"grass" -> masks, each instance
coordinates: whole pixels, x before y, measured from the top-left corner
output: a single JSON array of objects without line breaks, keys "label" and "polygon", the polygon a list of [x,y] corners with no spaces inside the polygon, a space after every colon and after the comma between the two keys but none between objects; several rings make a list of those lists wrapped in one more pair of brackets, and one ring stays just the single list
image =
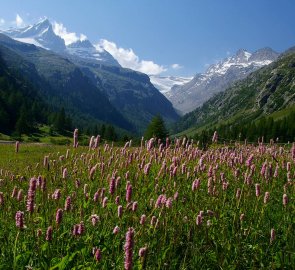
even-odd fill
[{"label": "grass", "polygon": [[[0,269],[23,269],[27,267],[34,269],[123,269],[125,260],[124,249],[127,229],[134,228],[134,244],[131,252],[133,260],[133,269],[291,269],[295,264],[294,213],[294,181],[295,167],[289,148],[279,148],[279,146],[241,146],[232,147],[215,145],[206,151],[201,150],[193,146],[183,147],[159,148],[156,144],[150,149],[131,147],[114,147],[104,144],[93,150],[86,147],[73,148],[68,146],[25,144],[21,144],[17,154],[13,144],[0,146],[0,190],[2,198],[0,202]],[[24,228],[17,228],[15,220],[16,211],[24,212]],[[73,233],[74,226],[83,222],[85,230],[79,234]],[[126,186],[132,186],[131,202],[126,201]],[[101,253],[101,259],[95,259],[92,252],[93,248],[98,248]],[[34,209],[28,212],[28,199],[33,197]],[[142,247],[147,247],[146,256],[141,257],[137,254]],[[260,196],[255,196],[255,186],[259,182],[261,190]],[[252,153],[254,157],[250,168],[246,165],[246,161]],[[288,196],[289,202],[285,207],[282,202],[283,193]],[[53,229],[52,239],[46,240],[49,226]],[[91,221],[94,214],[100,217],[95,227]],[[71,207],[65,211],[65,201],[71,197]],[[267,190],[271,194],[268,202],[264,203],[264,195]],[[56,215],[58,208],[62,213],[62,218],[57,222]],[[271,241],[270,230],[275,229],[276,237]],[[146,222],[143,226],[140,221],[143,214],[146,214]],[[121,218],[117,215],[119,204],[123,210]],[[196,179],[200,180],[200,185],[192,190]],[[44,156],[48,156],[49,165],[43,164]],[[118,234],[112,233],[116,225],[120,228]],[[236,192],[241,189],[241,195],[237,199]],[[201,225],[195,222],[200,215]],[[260,172],[265,165],[265,173]],[[239,219],[244,213],[244,220]],[[37,184],[36,190],[31,187]],[[23,195],[18,198],[19,191]]]}]

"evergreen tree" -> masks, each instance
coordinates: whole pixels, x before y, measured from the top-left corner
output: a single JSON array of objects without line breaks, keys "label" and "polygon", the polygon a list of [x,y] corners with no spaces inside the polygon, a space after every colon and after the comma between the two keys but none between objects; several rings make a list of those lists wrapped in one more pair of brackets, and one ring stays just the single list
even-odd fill
[{"label": "evergreen tree", "polygon": [[59,132],[63,132],[65,130],[66,122],[66,117],[64,108],[62,108],[56,115],[54,123],[54,128]]},{"label": "evergreen tree", "polygon": [[113,126],[112,125],[108,125],[105,132],[105,138],[108,140],[112,141],[116,141],[117,139],[117,135]]},{"label": "evergreen tree", "polygon": [[100,130],[100,134],[101,138],[105,138],[106,127],[105,124],[102,124]]},{"label": "evergreen tree", "polygon": [[30,126],[28,120],[28,115],[26,106],[23,105],[21,108],[19,117],[15,125],[15,129],[18,134],[28,134],[30,131]]},{"label": "evergreen tree", "polygon": [[146,139],[149,139],[153,137],[160,138],[158,139],[164,140],[168,136],[168,132],[165,126],[165,124],[161,116],[159,114],[152,119],[145,132],[145,135],[144,135]]}]

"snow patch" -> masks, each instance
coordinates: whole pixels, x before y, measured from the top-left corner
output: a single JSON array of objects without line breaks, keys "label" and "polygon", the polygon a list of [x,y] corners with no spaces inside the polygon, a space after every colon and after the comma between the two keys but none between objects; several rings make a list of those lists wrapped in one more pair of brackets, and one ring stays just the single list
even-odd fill
[{"label": "snow patch", "polygon": [[14,40],[25,43],[30,44],[32,44],[38,47],[40,47],[44,49],[49,50],[49,49],[40,44],[40,43],[33,38],[14,38]]},{"label": "snow patch", "polygon": [[194,77],[185,77],[163,76],[150,76],[150,80],[153,85],[162,93],[165,95],[168,94],[173,86],[180,86],[190,81]]}]

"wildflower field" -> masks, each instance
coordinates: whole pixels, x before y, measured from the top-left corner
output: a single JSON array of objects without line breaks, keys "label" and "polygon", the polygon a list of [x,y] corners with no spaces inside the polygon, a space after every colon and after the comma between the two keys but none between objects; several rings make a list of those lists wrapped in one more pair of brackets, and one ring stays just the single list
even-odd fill
[{"label": "wildflower field", "polygon": [[295,269],[295,210],[294,205],[295,145],[247,145],[243,144],[229,145],[214,144],[207,150],[200,149],[190,141],[183,140],[160,142],[152,139],[136,147],[129,142],[123,147],[116,147],[92,138],[89,147],[78,146],[75,137],[74,146],[0,145],[0,269],[7,269],[280,269]]}]

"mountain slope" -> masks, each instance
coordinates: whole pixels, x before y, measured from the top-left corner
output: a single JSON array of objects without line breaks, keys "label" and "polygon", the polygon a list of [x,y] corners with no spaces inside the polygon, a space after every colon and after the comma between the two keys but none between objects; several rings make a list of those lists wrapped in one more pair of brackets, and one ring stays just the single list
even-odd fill
[{"label": "mountain slope", "polygon": [[174,86],[166,95],[176,109],[180,111],[184,114],[189,112],[200,106],[211,97],[215,94],[223,91],[230,86],[236,81],[244,78],[252,72],[272,62],[278,58],[278,54],[268,47],[257,51],[252,54],[244,50],[239,50],[234,56],[227,58],[220,62],[209,67],[205,73],[196,75],[190,82],[181,86]]},{"label": "mountain slope", "polygon": [[279,57],[277,61],[250,74],[246,79],[237,82],[231,87],[225,91],[218,94],[211,98],[200,107],[192,112],[185,115],[175,126],[175,132],[179,132],[190,128],[197,127],[215,125],[219,123],[235,123],[251,121],[260,117],[265,116],[293,105],[295,102],[295,50],[291,50]]},{"label": "mountain slope", "polygon": [[110,103],[106,96],[95,86],[91,82],[81,71],[81,70],[67,59],[50,51],[32,45],[19,42],[12,39],[0,33],[1,55],[9,68],[23,75],[40,89],[42,95],[47,99],[49,103],[59,108],[64,107],[70,111],[72,115],[83,115],[83,118],[91,117],[98,120],[109,122],[125,129],[132,129],[131,124],[123,118],[123,117]]},{"label": "mountain slope", "polygon": [[23,78],[20,76],[12,73],[6,65],[2,57],[1,46],[0,47],[0,132],[6,134],[16,130],[19,132],[24,130],[26,131],[37,123],[46,123],[46,114],[48,110],[48,106],[47,105],[34,87]]},{"label": "mountain slope", "polygon": [[145,74],[128,69],[114,66],[108,66],[92,63],[86,60],[76,56],[71,56],[70,60],[80,67],[84,74],[88,76],[95,85],[102,88],[112,104],[134,125],[135,125],[139,133],[143,132],[152,118],[156,115],[160,115],[168,122],[173,122],[179,118],[172,105],[151,83],[149,77]]},{"label": "mountain slope", "polygon": [[[114,58],[106,51],[102,48],[95,48],[88,39],[84,39],[71,44],[60,50],[56,50],[57,45],[45,46],[45,43],[40,44],[46,48],[57,52],[64,58],[75,64],[91,82],[94,85],[102,91],[116,109],[130,122],[135,126],[138,133],[142,133],[150,121],[155,115],[160,114],[165,120],[169,122],[177,120],[178,116],[171,104],[151,83],[147,75],[128,69],[122,68]],[[15,39],[26,38],[26,42],[36,42],[41,43],[39,36],[42,36],[44,31],[52,30],[51,24],[47,19],[27,28],[11,30],[5,32]],[[53,58],[49,60],[53,67],[46,67],[50,72],[43,71],[42,66],[38,64],[38,68],[42,69],[45,76],[50,76],[55,73],[54,70],[59,64],[55,64]],[[58,80],[63,81],[67,75],[61,69]],[[56,38],[49,39],[53,42],[60,39],[56,34]],[[39,63],[38,57],[35,57],[33,61],[35,64]],[[90,100],[90,105],[95,100]]]}]

